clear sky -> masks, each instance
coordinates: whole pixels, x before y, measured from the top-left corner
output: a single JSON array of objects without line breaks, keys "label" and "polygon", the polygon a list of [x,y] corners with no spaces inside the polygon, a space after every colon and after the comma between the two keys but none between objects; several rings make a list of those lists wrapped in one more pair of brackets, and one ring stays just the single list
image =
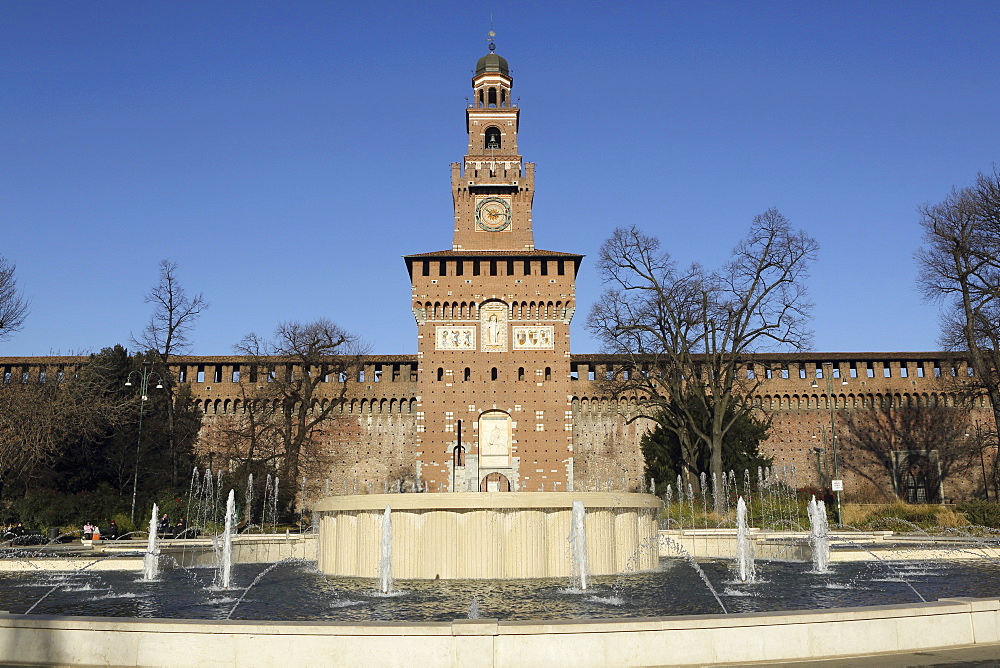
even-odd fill
[{"label": "clear sky", "polygon": [[937,349],[937,310],[916,292],[913,252],[921,242],[916,206],[941,200],[953,185],[965,185],[999,158],[1000,2],[359,2],[18,2],[0,3],[0,253],[16,263],[19,283],[33,304],[26,329],[0,344],[0,356],[84,353],[129,340],[150,316],[142,297],[157,280],[157,263],[166,257],[178,263],[181,282],[213,303],[195,328],[193,354],[231,354],[233,344],[250,331],[269,333],[279,321],[327,317],[362,336],[377,354],[415,353],[416,341],[403,255],[451,247],[450,167],[465,151],[464,109],[475,61],[484,53],[492,12],[498,53],[508,59],[522,110],[519,143],[525,159],[537,163],[534,221],[537,248],[585,254],[572,333],[575,353],[599,350],[585,329],[586,315],[601,289],[594,256],[616,226],[635,224],[660,238],[677,261],[718,265],[758,213],[775,206],[822,245],[809,285],[813,308],[816,351],[920,351]]}]

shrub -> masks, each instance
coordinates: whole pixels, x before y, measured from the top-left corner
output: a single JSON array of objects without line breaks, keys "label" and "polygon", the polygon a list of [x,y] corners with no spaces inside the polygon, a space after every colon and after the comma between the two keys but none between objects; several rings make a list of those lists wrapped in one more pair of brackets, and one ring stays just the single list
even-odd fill
[{"label": "shrub", "polygon": [[1000,503],[982,500],[974,500],[965,502],[959,505],[958,509],[963,513],[969,524],[994,528],[1000,528]]}]

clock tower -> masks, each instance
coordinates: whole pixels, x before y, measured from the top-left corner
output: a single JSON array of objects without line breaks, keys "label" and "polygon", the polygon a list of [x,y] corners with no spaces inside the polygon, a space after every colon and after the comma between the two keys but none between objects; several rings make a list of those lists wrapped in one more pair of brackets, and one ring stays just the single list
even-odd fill
[{"label": "clock tower", "polygon": [[468,144],[464,161],[451,166],[454,213],[453,240],[451,250],[405,256],[412,287],[412,309],[418,325],[418,393],[417,438],[413,446],[420,476],[433,491],[564,491],[573,489],[573,459],[569,327],[575,308],[575,278],[583,256],[535,249],[531,208],[534,194],[534,164],[523,162],[518,147],[520,109],[510,96],[513,83],[507,62],[490,42],[489,53],[478,60],[472,82],[473,95],[464,113]]}]

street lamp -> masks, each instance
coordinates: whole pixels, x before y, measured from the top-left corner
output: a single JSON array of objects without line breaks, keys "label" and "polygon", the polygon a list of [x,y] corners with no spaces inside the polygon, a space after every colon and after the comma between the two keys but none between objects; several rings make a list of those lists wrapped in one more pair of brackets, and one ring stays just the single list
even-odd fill
[{"label": "street lamp", "polygon": [[[834,466],[834,477],[832,482],[833,486],[842,486],[842,481],[839,474],[839,463],[837,439],[835,424],[835,405],[833,395],[833,363],[824,361],[821,365],[823,376],[826,381],[828,402],[830,415],[830,427]],[[836,524],[842,524],[841,489],[835,489],[836,503]],[[813,388],[820,387],[815,379],[809,384]],[[847,380],[842,378],[841,385],[848,385]]]},{"label": "street lamp", "polygon": [[132,376],[138,374],[140,379],[140,406],[137,441],[131,513],[131,522],[135,523],[135,512],[140,452],[144,405],[148,397],[148,391],[150,379],[155,376],[157,383],[154,389],[163,389],[162,378],[158,373],[151,371],[152,362],[143,362],[143,367],[141,371],[133,371],[129,373],[126,380],[125,387],[132,387]]}]

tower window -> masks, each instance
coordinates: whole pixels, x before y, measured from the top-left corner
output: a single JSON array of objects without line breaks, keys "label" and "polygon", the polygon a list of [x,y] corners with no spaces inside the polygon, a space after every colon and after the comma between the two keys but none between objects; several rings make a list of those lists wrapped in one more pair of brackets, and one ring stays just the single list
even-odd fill
[{"label": "tower window", "polygon": [[491,380],[496,381],[498,378],[498,370],[496,367],[492,367],[494,368],[491,368]]},{"label": "tower window", "polygon": [[485,149],[500,149],[501,145],[501,134],[499,129],[495,127],[490,127],[485,130]]},{"label": "tower window", "polygon": [[544,380],[546,381],[550,381],[551,379],[551,367],[546,367],[544,370]]},{"label": "tower window", "polygon": [[471,378],[471,369],[468,367],[464,368],[463,379],[465,381],[469,381]]},{"label": "tower window", "polygon": [[488,90],[487,101],[487,107],[496,107],[498,103],[497,92],[496,88],[491,88]]},{"label": "tower window", "polygon": [[498,276],[497,267],[497,260],[489,260],[489,276]]},{"label": "tower window", "polygon": [[518,381],[524,381],[525,371],[523,367],[519,367],[518,369],[517,378]]},{"label": "tower window", "polygon": [[443,368],[438,368],[437,371],[437,379],[438,381],[442,381],[444,377],[444,372]]}]

